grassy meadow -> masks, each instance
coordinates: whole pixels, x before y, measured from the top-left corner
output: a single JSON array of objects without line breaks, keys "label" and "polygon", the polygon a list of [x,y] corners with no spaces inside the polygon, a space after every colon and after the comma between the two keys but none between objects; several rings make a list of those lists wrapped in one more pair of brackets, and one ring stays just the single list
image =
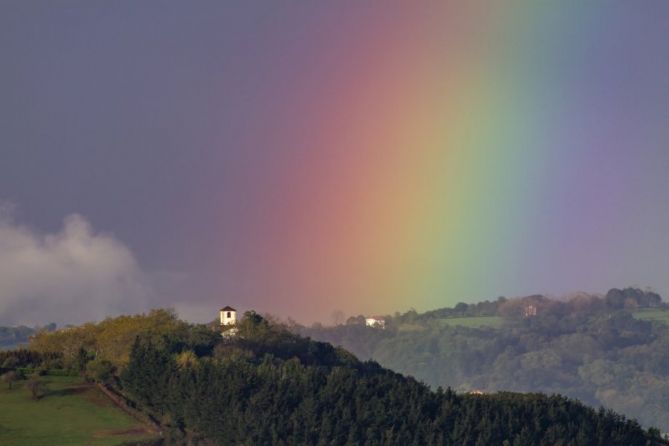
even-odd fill
[{"label": "grassy meadow", "polygon": [[640,319],[655,321],[661,321],[659,322],[669,323],[669,310],[658,308],[647,308],[645,309],[638,310],[633,313],[635,318]]},{"label": "grassy meadow", "polygon": [[[500,328],[503,323],[503,318],[496,316],[482,316],[478,317],[467,317],[445,318],[440,320],[442,324],[452,326],[461,326],[473,328],[487,327],[496,328]],[[669,310],[658,308],[646,308],[635,311],[633,314],[635,318],[640,319],[663,322],[669,324]]]},{"label": "grassy meadow", "polygon": [[503,323],[503,318],[496,316],[478,316],[474,317],[469,317],[447,318],[441,319],[441,324],[452,326],[460,326],[472,328],[488,327],[495,328],[500,328]]},{"label": "grassy meadow", "polygon": [[[454,327],[457,326],[472,328],[481,328],[485,327],[494,328],[500,328],[503,323],[503,318],[496,316],[475,316],[473,317],[453,317],[443,318],[438,320],[441,325]],[[426,325],[418,323],[404,323],[398,326],[399,332],[414,332],[423,331],[427,329]]]},{"label": "grassy meadow", "polygon": [[93,385],[87,384],[77,377],[45,376],[41,378],[47,385],[40,400],[33,400],[26,386],[26,381],[15,382],[11,391],[5,382],[0,384],[0,446],[49,446],[53,445],[66,446],[106,446],[118,445],[128,441],[137,441],[151,438],[152,434],[140,423],[112,404],[102,392]]}]

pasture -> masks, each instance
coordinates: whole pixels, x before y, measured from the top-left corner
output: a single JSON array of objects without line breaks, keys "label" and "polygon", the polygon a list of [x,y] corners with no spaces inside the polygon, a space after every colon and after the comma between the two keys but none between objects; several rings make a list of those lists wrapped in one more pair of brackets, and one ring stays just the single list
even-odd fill
[{"label": "pasture", "polygon": [[443,325],[456,326],[461,326],[471,328],[480,328],[482,327],[499,328],[503,325],[503,318],[496,316],[477,316],[475,317],[444,318],[440,320]]},{"label": "pasture", "polygon": [[11,391],[6,383],[0,383],[0,444],[4,446],[49,446],[53,445],[66,446],[108,446],[117,445],[130,441],[139,441],[149,439],[153,436],[142,424],[112,404],[98,388],[75,377],[44,376],[45,389],[38,400],[33,400],[24,380],[15,382]]},{"label": "pasture", "polygon": [[646,308],[633,312],[633,316],[638,319],[648,320],[653,321],[657,321],[669,324],[669,310],[658,308]]}]

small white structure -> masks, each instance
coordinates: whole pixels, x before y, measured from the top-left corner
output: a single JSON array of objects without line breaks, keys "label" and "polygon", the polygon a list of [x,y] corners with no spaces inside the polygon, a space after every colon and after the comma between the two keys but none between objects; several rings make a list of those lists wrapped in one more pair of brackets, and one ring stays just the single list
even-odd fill
[{"label": "small white structure", "polygon": [[523,309],[523,317],[526,318],[537,316],[537,312],[538,312],[537,306],[532,304],[528,304],[530,305],[526,305]]},{"label": "small white structure", "polygon": [[237,320],[236,310],[230,306],[226,306],[220,310],[220,322],[222,326],[235,325]]},{"label": "small white structure", "polygon": [[374,328],[379,328],[384,329],[385,327],[385,319],[381,316],[370,316],[365,319],[366,326]]},{"label": "small white structure", "polygon": [[223,336],[228,337],[233,336],[237,334],[237,328],[233,326],[235,326],[237,322],[237,313],[235,309],[229,306],[226,306],[220,310],[220,322],[222,334]]}]

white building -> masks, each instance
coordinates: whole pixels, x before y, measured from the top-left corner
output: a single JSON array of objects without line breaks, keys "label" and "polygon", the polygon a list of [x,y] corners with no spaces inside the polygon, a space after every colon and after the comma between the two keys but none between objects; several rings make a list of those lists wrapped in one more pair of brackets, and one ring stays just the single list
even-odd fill
[{"label": "white building", "polygon": [[538,310],[536,305],[530,304],[526,305],[523,309],[523,317],[526,318],[537,316]]},{"label": "white building", "polygon": [[220,310],[220,322],[222,326],[235,325],[237,320],[236,310],[228,305]]},{"label": "white building", "polygon": [[220,310],[220,323],[223,336],[234,336],[237,332],[237,328],[233,327],[237,324],[237,313],[235,309],[229,306],[226,306]]},{"label": "white building", "polygon": [[370,316],[365,319],[366,326],[374,328],[381,328],[381,329],[385,328],[385,319],[381,316]]}]

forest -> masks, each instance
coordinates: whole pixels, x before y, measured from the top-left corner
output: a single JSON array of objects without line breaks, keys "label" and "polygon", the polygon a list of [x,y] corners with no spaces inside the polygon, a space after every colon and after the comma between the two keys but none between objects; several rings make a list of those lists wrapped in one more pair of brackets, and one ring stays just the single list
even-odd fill
[{"label": "forest", "polygon": [[[414,311],[386,316],[386,330],[364,327],[364,316],[351,317],[346,323],[330,327],[318,326],[293,328],[304,335],[342,346],[363,359],[372,359],[391,369],[413,377],[433,387],[450,386],[461,392],[478,391],[489,393],[499,391],[558,393],[577,399],[595,407],[604,406],[638,419],[643,425],[659,427],[663,432],[669,432],[669,326],[661,319],[669,315],[666,305],[658,294],[633,288],[611,290],[602,296],[582,294],[563,300],[550,299],[540,295],[516,299],[501,298],[476,304],[461,303],[456,306],[419,314]],[[532,307],[537,314],[525,314]]]},{"label": "forest", "polygon": [[639,445],[664,444],[657,429],[644,430],[637,422],[609,410],[589,408],[576,400],[558,395],[501,393],[479,395],[457,393],[448,387],[432,389],[419,381],[384,368],[374,361],[361,361],[344,349],[295,334],[286,326],[272,322],[253,312],[247,312],[239,323],[237,336],[223,337],[215,325],[195,325],[181,321],[170,311],[156,310],[148,314],[108,319],[102,322],[50,332],[44,331],[33,337],[29,350],[0,352],[1,363],[24,371],[30,369],[46,373],[59,370],[82,374],[113,391],[130,406],[160,425],[167,444],[200,444],[355,445],[359,444],[436,445]]}]

